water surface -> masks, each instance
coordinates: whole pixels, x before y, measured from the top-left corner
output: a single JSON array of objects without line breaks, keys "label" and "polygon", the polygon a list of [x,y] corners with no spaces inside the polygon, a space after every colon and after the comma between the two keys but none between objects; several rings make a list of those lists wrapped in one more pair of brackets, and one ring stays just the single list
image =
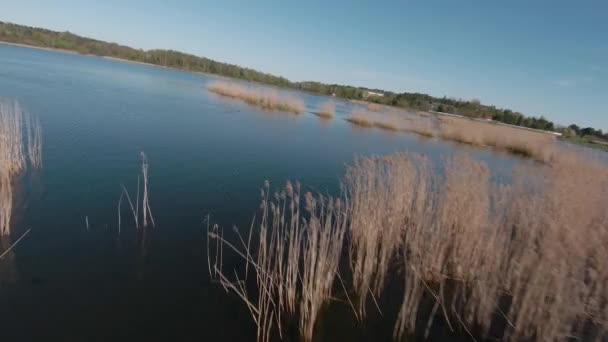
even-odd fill
[{"label": "water surface", "polygon": [[[25,174],[16,197],[14,235],[31,227],[31,232],[0,265],[0,319],[5,341],[54,339],[68,341],[196,340],[252,341],[256,332],[244,306],[208,280],[202,218],[210,213],[214,221],[226,227],[247,227],[259,204],[259,189],[267,178],[276,189],[289,180],[298,180],[309,190],[335,194],[346,165],[357,155],[384,154],[399,151],[420,152],[436,159],[462,149],[489,163],[495,179],[509,178],[512,166],[522,161],[509,155],[422,139],[412,134],[391,134],[375,129],[358,129],[343,121],[356,104],[338,99],[336,119],[325,122],[309,112],[301,115],[264,111],[208,93],[205,87],[214,77],[125,62],[0,44],[0,97],[16,98],[24,108],[40,119],[43,131],[43,169]],[[139,152],[145,150],[150,162],[150,202],[158,227],[137,235],[126,205],[122,213],[122,236],[117,235],[117,205],[122,182],[134,193],[140,165]],[[352,329],[336,326],[329,335],[341,339],[371,339],[371,335],[352,335]],[[311,113],[327,98],[299,92]],[[386,324],[392,325],[394,318],[389,317]]]}]

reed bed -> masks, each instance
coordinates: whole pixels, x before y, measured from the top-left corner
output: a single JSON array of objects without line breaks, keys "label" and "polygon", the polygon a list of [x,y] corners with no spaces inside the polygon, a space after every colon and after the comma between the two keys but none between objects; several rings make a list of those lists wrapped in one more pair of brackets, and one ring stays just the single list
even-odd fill
[{"label": "reed bed", "polygon": [[294,96],[285,94],[273,89],[258,87],[254,87],[244,86],[236,83],[223,81],[215,81],[210,83],[207,89],[212,92],[222,96],[240,100],[250,105],[260,107],[264,109],[271,110],[289,112],[297,114],[305,112],[306,108],[303,100]]},{"label": "reed bed", "polygon": [[[608,214],[603,205],[608,199],[608,170],[606,166],[572,156],[562,157],[533,176],[528,172],[517,172],[513,185],[490,184],[487,166],[467,155],[457,155],[445,161],[443,175],[435,176],[427,170],[432,166],[425,158],[401,154],[385,157],[365,158],[357,162],[347,173],[346,187],[352,191],[351,251],[356,290],[362,298],[372,284],[381,285],[386,276],[386,255],[397,256],[404,264],[404,299],[395,329],[396,338],[415,329],[416,314],[425,292],[436,300],[428,326],[431,330],[434,314],[441,314],[451,327],[470,334],[475,331],[486,337],[498,313],[507,324],[507,329],[502,334],[502,339],[511,340],[534,337],[540,340],[555,340],[584,334],[583,328],[591,326],[602,335],[607,333],[608,270],[598,262],[608,256]],[[497,304],[507,297],[511,304],[504,308]],[[380,287],[372,287],[377,293]]]},{"label": "reed bed", "polygon": [[32,168],[38,168],[42,166],[41,145],[41,129],[38,119],[32,119],[29,113],[23,111],[18,102],[5,99],[0,99],[0,235],[8,235],[10,231],[11,216],[13,205],[13,185],[14,179],[24,172],[29,164]]},{"label": "reed bed", "polygon": [[326,119],[330,119],[334,117],[335,115],[335,103],[332,101],[328,101],[324,102],[320,105],[318,111],[314,113],[321,118]]},{"label": "reed bed", "polygon": [[498,148],[513,153],[545,162],[550,160],[554,152],[553,144],[555,137],[548,133],[544,133],[496,124],[476,121],[464,118],[448,117],[442,117],[440,125],[440,137],[444,139],[477,146]]},{"label": "reed bed", "polygon": [[[262,190],[261,223],[251,226],[260,240],[254,249],[251,236],[234,245],[225,240],[217,228],[209,232],[209,239],[216,241],[216,253],[209,270],[226,288],[239,294],[245,301],[261,331],[257,339],[267,341],[273,329],[280,332],[286,321],[299,320],[302,340],[311,341],[320,308],[333,299],[332,288],[342,288],[357,318],[364,319],[370,302],[377,306],[386,282],[402,279],[403,298],[394,328],[395,340],[419,329],[420,309],[432,299],[423,329],[426,336],[433,332],[435,318],[439,317],[455,332],[472,338],[558,340],[583,338],[600,339],[608,337],[608,268],[603,265],[608,256],[608,168],[605,164],[582,158],[572,153],[563,153],[542,165],[538,164],[514,171],[512,184],[493,184],[486,164],[466,154],[455,154],[441,163],[441,170],[423,155],[398,153],[387,156],[358,158],[346,171],[341,200],[307,194],[305,203],[300,204],[299,185],[287,187],[270,201],[268,185]],[[232,278],[222,270],[222,245],[229,246],[243,258],[247,270],[244,276]],[[245,285],[248,272],[257,274],[257,292],[248,294]],[[347,289],[339,274],[352,274],[352,288]],[[339,269],[341,258],[349,258],[350,269]],[[402,273],[389,272],[390,267],[402,267]],[[358,296],[354,304],[349,293]]]},{"label": "reed bed", "polygon": [[348,122],[357,126],[370,128],[375,126],[373,125],[375,125],[373,120],[369,118],[369,116],[364,114],[366,113],[364,112],[355,110],[348,118],[344,119]]},{"label": "reed bed", "polygon": [[370,128],[375,127],[384,130],[394,132],[411,132],[426,137],[433,137],[435,133],[430,121],[423,119],[411,116],[403,112],[395,111],[379,113],[355,109],[346,120],[347,121],[357,126]]}]

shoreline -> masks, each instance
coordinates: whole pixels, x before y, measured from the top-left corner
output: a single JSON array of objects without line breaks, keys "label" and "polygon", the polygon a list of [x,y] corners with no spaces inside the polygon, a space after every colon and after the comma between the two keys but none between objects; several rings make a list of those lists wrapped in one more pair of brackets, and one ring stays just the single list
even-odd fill
[{"label": "shoreline", "polygon": [[5,45],[36,49],[40,50],[44,50],[54,52],[58,52],[76,55],[89,56],[95,56],[99,57],[100,56],[89,54],[83,54],[76,51],[56,48],[45,47],[20,43],[9,42],[1,40],[0,41],[0,45]]},{"label": "shoreline", "polygon": [[103,55],[89,54],[81,53],[76,51],[56,48],[36,46],[37,45],[31,45],[20,43],[9,42],[0,40],[0,45],[5,45],[42,50],[53,52],[65,53],[67,54],[85,56],[94,57],[113,61],[131,63],[172,70],[215,77],[232,79],[232,78],[225,76],[202,72],[176,68],[172,67],[155,64],[144,62],[131,60],[115,57]]}]

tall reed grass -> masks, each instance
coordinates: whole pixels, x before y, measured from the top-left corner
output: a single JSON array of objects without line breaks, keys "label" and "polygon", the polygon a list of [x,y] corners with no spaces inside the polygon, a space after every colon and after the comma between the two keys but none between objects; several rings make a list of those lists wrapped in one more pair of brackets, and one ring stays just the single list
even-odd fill
[{"label": "tall reed grass", "polygon": [[335,103],[332,101],[326,101],[321,104],[320,103],[319,109],[314,113],[318,116],[324,119],[330,119],[334,117],[335,113]]},{"label": "tall reed grass", "polygon": [[[380,112],[380,108],[374,108],[375,111],[356,109],[345,120],[357,126],[369,128],[375,127],[384,130],[394,132],[412,132],[427,138],[438,136],[442,139],[477,146],[494,148],[540,161],[547,162],[551,160],[557,152],[554,142],[556,137],[548,133],[543,133],[530,130],[463,118],[443,116],[439,117],[431,116],[425,113],[414,116],[404,112],[396,111],[386,111]],[[439,124],[435,126],[435,120],[439,120]]]},{"label": "tall reed grass", "polygon": [[448,117],[441,117],[440,128],[440,137],[444,139],[477,146],[493,147],[534,159],[545,162],[550,160],[555,150],[553,144],[555,137],[548,133],[542,133],[515,127],[510,127],[498,124],[475,121],[466,118]]},{"label": "tall reed grass", "polygon": [[[387,253],[404,261],[404,299],[395,329],[396,337],[415,328],[416,313],[425,292],[436,299],[432,316],[439,312],[451,326],[470,333],[475,327],[484,336],[488,335],[497,313],[508,324],[502,338],[517,340],[530,337],[546,340],[564,339],[570,335],[580,336],[589,325],[605,335],[607,329],[608,271],[596,261],[608,256],[608,214],[603,205],[608,199],[608,168],[604,165],[570,156],[561,157],[545,167],[529,172],[518,172],[512,185],[491,184],[486,164],[465,155],[458,155],[446,160],[442,176],[433,176],[427,159],[403,154],[385,157],[363,158],[347,172],[346,187],[352,191],[352,249],[355,284],[380,284],[385,278]],[[360,285],[357,291],[363,297],[369,287]],[[368,270],[360,266],[366,264],[360,255],[376,260],[367,262]],[[511,304],[503,308],[497,304],[507,298]],[[357,283],[357,277],[368,280]]]},{"label": "tall reed grass", "polygon": [[[240,237],[240,248],[226,240],[214,230],[208,234],[219,246],[226,245],[241,255],[248,269],[258,277],[256,294],[247,294],[244,282],[248,275],[231,280],[221,267],[223,252],[215,254],[212,273],[227,287],[243,297],[263,333],[260,340],[268,340],[272,329],[279,330],[289,320],[299,320],[303,340],[311,341],[320,308],[336,296],[331,290],[343,288],[349,303],[358,318],[364,319],[370,300],[377,306],[387,281],[402,280],[403,298],[394,328],[395,340],[420,328],[419,319],[425,319],[424,334],[429,336],[438,315],[454,332],[476,338],[556,340],[587,337],[600,339],[608,337],[608,268],[604,264],[608,257],[608,166],[565,152],[545,163],[515,170],[511,184],[493,184],[487,165],[465,154],[450,156],[439,167],[422,155],[399,153],[388,156],[359,158],[348,168],[344,178],[342,200],[306,195],[306,214],[300,213],[299,186],[294,190],[290,184],[270,202],[267,184],[263,190],[261,223],[252,227],[260,238],[256,248]],[[352,289],[346,289],[341,274],[352,274]],[[345,256],[349,258],[350,270],[338,267]],[[429,310],[420,311],[427,301],[423,298],[432,298]],[[356,306],[350,299],[351,292],[357,295]],[[403,272],[388,272],[393,267],[401,267]]]},{"label": "tall reed grass", "polygon": [[345,120],[357,126],[370,128],[373,127],[388,131],[397,132],[401,131],[414,133],[426,137],[433,137],[435,134],[431,121],[429,120],[409,115],[405,112],[391,111],[379,113],[380,112],[373,112],[355,109],[347,119]]},{"label": "tall reed grass", "polygon": [[35,168],[42,167],[41,150],[41,129],[38,119],[32,119],[29,113],[23,111],[18,102],[6,99],[0,99],[0,235],[8,235],[10,231],[11,216],[13,205],[13,187],[14,179],[26,170],[29,160],[29,165]]},{"label": "tall reed grass", "polygon": [[270,110],[289,112],[297,114],[304,113],[306,108],[303,100],[292,95],[288,95],[273,89],[250,86],[244,86],[236,83],[223,81],[215,81],[210,83],[207,89],[211,92],[223,96],[240,100],[248,104]]},{"label": "tall reed grass", "polygon": [[[141,207],[142,211],[143,228],[148,227],[148,218],[155,227],[155,223],[149,203],[149,187],[148,170],[149,166],[147,158],[144,152],[140,152],[142,162],[141,171],[141,175],[138,175],[135,202],[134,204],[126,187],[122,183],[121,186],[122,190],[119,199],[117,207],[118,219],[118,232],[121,233],[121,227],[122,221],[121,217],[122,199],[126,197],[130,208],[134,218],[134,222],[136,229],[139,229],[139,217],[140,219],[139,210]],[[140,182],[143,177],[143,193],[140,205]]]},{"label": "tall reed grass", "polygon": [[[216,225],[208,234],[209,238],[216,240],[215,257],[209,257],[210,271],[213,278],[219,280],[226,290],[234,291],[246,304],[258,328],[258,341],[270,341],[273,329],[278,330],[278,335],[283,336],[283,326],[290,320],[298,320],[300,332],[303,340],[312,341],[315,324],[324,305],[332,299],[332,293],[335,279],[338,274],[338,269],[346,228],[346,217],[344,213],[344,203],[339,199],[306,193],[302,202],[299,184],[294,185],[288,182],[284,190],[271,197],[268,181],[261,191],[262,199],[260,219],[252,225],[247,241],[239,234],[240,244],[235,245],[225,240],[222,232]],[[242,257],[246,265],[244,274],[232,276],[222,268],[223,245]],[[247,292],[246,282],[250,271],[255,274],[258,292],[253,295]],[[257,244],[250,244],[255,230]]]}]

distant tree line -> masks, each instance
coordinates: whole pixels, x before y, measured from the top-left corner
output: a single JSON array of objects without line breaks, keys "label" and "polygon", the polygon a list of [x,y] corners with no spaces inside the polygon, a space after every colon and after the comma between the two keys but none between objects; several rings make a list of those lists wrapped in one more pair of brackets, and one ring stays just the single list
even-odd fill
[{"label": "distant tree line", "polygon": [[600,129],[595,129],[591,127],[582,128],[574,124],[562,129],[565,136],[569,137],[576,136],[581,137],[600,138],[604,140],[608,141],[608,132],[604,132]]},{"label": "distant tree line", "polygon": [[280,86],[291,86],[290,82],[285,78],[230,64],[215,61],[210,59],[170,50],[143,50],[83,37],[67,32],[59,32],[8,23],[0,22],[0,40],[7,42],[17,43],[41,47],[67,50],[85,54],[118,58],[133,61],[147,63],[190,71],[209,73],[251,81]]},{"label": "distant tree line", "polygon": [[[362,87],[314,82],[291,82],[286,78],[230,64],[171,50],[143,50],[83,37],[67,32],[59,32],[9,23],[0,22],[0,41],[24,44],[41,47],[69,50],[84,54],[112,57],[190,71],[215,74],[250,81],[283,87],[287,87],[320,94],[355,100],[364,100],[375,103],[424,111],[432,110],[477,118],[486,118],[509,124],[551,131],[556,130],[554,123],[541,116],[529,116],[507,109],[502,109],[481,104],[479,100],[463,100],[444,97],[440,98],[418,93],[397,93]],[[578,135],[587,135],[607,138],[602,131],[589,128],[581,129],[572,124],[566,132]],[[382,96],[370,95],[370,92],[382,94]]]}]

